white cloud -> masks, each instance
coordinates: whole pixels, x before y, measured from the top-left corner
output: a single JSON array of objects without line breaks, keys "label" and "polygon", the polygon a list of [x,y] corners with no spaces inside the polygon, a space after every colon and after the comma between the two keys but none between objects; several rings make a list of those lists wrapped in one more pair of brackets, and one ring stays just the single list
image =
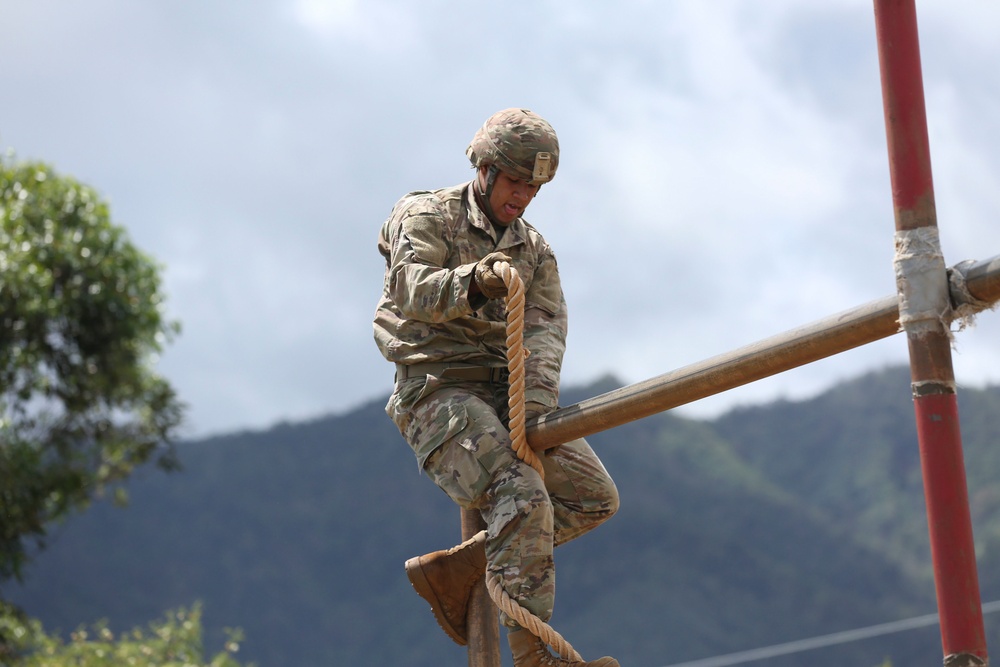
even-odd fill
[{"label": "white cloud", "polygon": [[[549,118],[560,133],[564,157],[557,180],[545,188],[527,216],[545,232],[558,254],[573,317],[565,380],[580,383],[610,369],[635,382],[892,293],[892,213],[871,4],[857,0],[817,3],[806,0],[590,3],[515,1],[506,5],[502,26],[490,6],[444,0],[414,6],[394,0],[262,2],[239,6],[103,0],[86,8],[53,0],[0,1],[8,36],[0,44],[0,141],[92,184],[111,200],[114,216],[143,248],[165,263],[169,310],[185,324],[181,338],[166,350],[160,366],[191,404],[192,431],[200,433],[260,425],[347,408],[391,390],[391,370],[374,349],[369,323],[382,279],[374,235],[396,198],[410,189],[446,186],[470,176],[463,149],[482,119],[502,106],[527,105]],[[995,74],[997,10],[986,1],[957,5],[936,0],[918,6],[942,239],[948,263],[1000,253],[998,211],[1000,78]],[[697,410],[812,391],[887,360],[906,362],[905,341],[890,340],[700,403]],[[998,381],[997,313],[986,313],[975,330],[960,335],[955,365],[965,379]]]},{"label": "white cloud", "polygon": [[358,19],[359,3],[355,0],[296,0],[292,5],[294,17],[307,27],[325,33],[335,30],[345,29],[356,23]]}]

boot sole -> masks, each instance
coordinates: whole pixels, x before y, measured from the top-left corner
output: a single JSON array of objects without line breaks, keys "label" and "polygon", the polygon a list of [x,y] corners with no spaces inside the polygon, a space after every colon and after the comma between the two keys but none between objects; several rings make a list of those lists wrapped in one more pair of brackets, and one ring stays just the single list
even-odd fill
[{"label": "boot sole", "polygon": [[415,557],[406,561],[404,566],[409,580],[415,590],[430,606],[435,618],[439,625],[451,639],[461,646],[467,646],[467,637],[462,636],[445,617],[442,606],[425,575],[420,564],[420,557]]}]

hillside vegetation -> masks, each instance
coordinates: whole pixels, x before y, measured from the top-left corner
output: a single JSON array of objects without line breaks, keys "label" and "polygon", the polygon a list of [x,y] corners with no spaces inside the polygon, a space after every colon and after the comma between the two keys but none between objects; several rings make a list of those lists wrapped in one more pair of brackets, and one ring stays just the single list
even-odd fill
[{"label": "hillside vegetation", "polygon": [[[612,654],[626,665],[657,667],[935,612],[917,447],[907,369],[887,368],[840,385],[813,399],[733,410],[715,420],[692,420],[666,412],[589,438],[620,487],[622,510],[609,524],[557,551],[558,589],[554,626],[586,656]],[[228,627],[241,627],[246,636],[238,658],[264,667],[391,664],[418,667],[465,663],[465,652],[439,631],[423,601],[414,594],[401,567],[409,556],[452,545],[459,537],[459,510],[417,469],[412,454],[384,413],[380,399],[343,415],[184,443],[177,449],[184,471],[168,475],[150,469],[132,479],[128,509],[99,506],[55,529],[51,546],[26,573],[25,585],[2,592],[52,629],[66,632],[104,618],[113,629],[127,629],[161,617],[165,610],[201,605],[209,649],[220,650]],[[1000,595],[1000,387],[962,390],[960,405],[984,601]],[[939,665],[942,657],[936,625],[766,661],[768,666],[871,667],[889,659],[896,665]],[[614,388],[613,379],[565,391],[564,405]],[[989,638],[997,637],[996,622],[988,617]]]}]

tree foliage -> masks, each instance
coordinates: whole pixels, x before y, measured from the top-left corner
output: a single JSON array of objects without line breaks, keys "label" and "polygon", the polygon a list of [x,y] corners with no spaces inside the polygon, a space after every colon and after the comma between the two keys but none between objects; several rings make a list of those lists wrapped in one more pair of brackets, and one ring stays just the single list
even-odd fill
[{"label": "tree foliage", "polygon": [[164,620],[150,624],[148,631],[138,628],[116,636],[103,621],[89,629],[81,627],[71,634],[68,642],[56,635],[47,634],[38,621],[28,619],[11,607],[4,607],[0,602],[0,635],[6,639],[0,645],[0,658],[3,664],[14,664],[20,667],[118,667],[122,665],[137,667],[240,667],[235,657],[243,632],[231,629],[223,650],[206,661],[204,648],[200,605],[167,613]]},{"label": "tree foliage", "polygon": [[130,242],[124,229],[111,223],[108,204],[93,189],[38,162],[16,162],[10,154],[0,158],[0,520],[0,581],[21,576],[31,542],[44,546],[45,525],[86,504],[128,476],[136,466],[154,459],[167,469],[177,466],[170,443],[182,417],[183,407],[169,383],[154,371],[156,356],[179,328],[165,317],[158,265]]}]

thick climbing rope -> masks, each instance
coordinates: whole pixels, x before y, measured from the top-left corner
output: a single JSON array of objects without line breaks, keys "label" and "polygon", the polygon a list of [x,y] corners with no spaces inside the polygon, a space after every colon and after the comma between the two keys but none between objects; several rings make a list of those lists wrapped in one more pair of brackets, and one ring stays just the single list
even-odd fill
[{"label": "thick climbing rope", "polygon": [[529,355],[523,344],[524,315],[525,305],[525,290],[523,282],[515,269],[506,262],[496,262],[493,270],[500,275],[508,289],[508,294],[505,300],[507,313],[506,330],[507,356],[509,375],[508,403],[509,411],[509,427],[513,448],[518,457],[537,471],[544,480],[544,472],[541,461],[536,453],[528,445],[525,432],[525,375],[524,360]]},{"label": "thick climbing rope", "polygon": [[[509,376],[508,404],[509,410],[509,427],[514,451],[518,457],[533,468],[544,478],[544,473],[540,457],[528,445],[525,432],[525,378],[524,361],[529,352],[523,347],[525,292],[523,282],[515,269],[506,262],[496,262],[493,270],[502,277],[509,292],[505,300],[507,312],[507,353]],[[501,576],[486,576],[487,588],[490,596],[497,607],[520,626],[533,634],[555,650],[564,659],[582,661],[582,657],[557,631],[517,602],[502,587]]]},{"label": "thick climbing rope", "polygon": [[486,581],[489,595],[499,609],[506,614],[521,627],[530,632],[555,650],[562,659],[583,662],[582,656],[560,634],[549,625],[523,607],[503,589],[499,576],[493,577],[487,576]]}]

